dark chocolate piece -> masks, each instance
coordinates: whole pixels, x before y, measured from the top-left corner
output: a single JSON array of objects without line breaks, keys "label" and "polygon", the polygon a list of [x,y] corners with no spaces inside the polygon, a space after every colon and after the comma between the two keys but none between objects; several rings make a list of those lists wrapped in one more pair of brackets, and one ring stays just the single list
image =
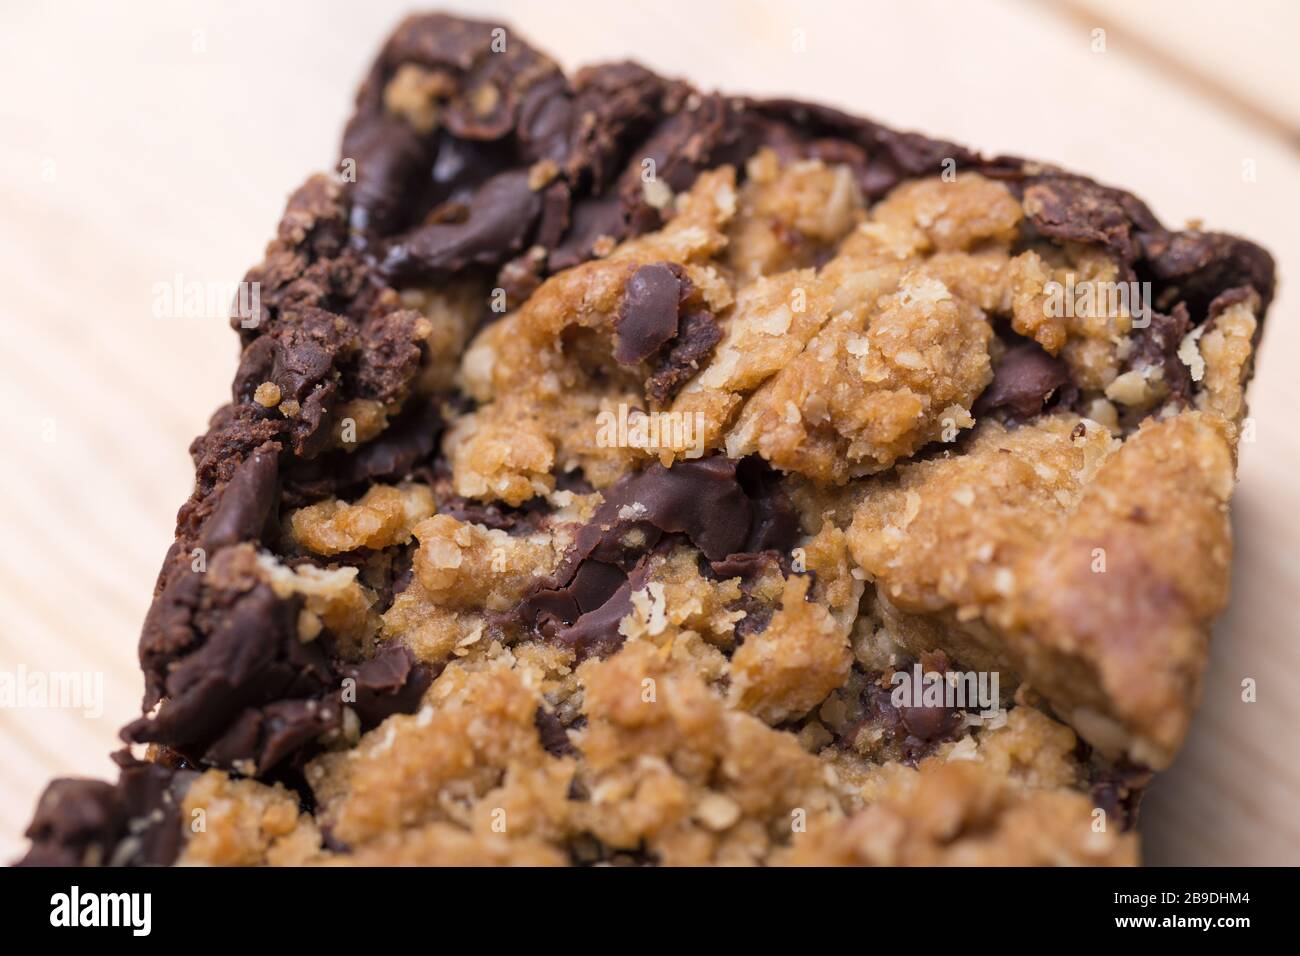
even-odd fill
[{"label": "dark chocolate piece", "polygon": [[678,334],[679,309],[683,283],[679,268],[665,262],[640,267],[628,280],[615,326],[615,360],[623,364],[633,364],[646,360]]},{"label": "dark chocolate piece", "polygon": [[32,820],[25,834],[32,844],[17,866],[78,866],[90,864],[128,866],[167,866],[177,858],[183,839],[179,804],[195,774],[191,771],[174,769],[162,764],[137,761],[125,750],[113,756],[120,768],[116,785],[93,780],[62,778],[50,782],[40,798]]},{"label": "dark chocolate piece", "polygon": [[372,658],[361,662],[338,665],[336,669],[339,683],[348,680],[355,681],[355,701],[348,702],[345,689],[344,702],[355,708],[364,730],[372,728],[394,713],[414,713],[435,675],[429,666],[416,661],[410,649],[404,646],[387,646],[376,652]]},{"label": "dark chocolate piece", "polygon": [[1180,301],[1171,314],[1152,311],[1149,326],[1134,332],[1132,337],[1134,345],[1128,357],[1127,368],[1141,370],[1154,366],[1161,370],[1161,378],[1169,392],[1167,401],[1179,407],[1188,404],[1193,384],[1188,367],[1179,359],[1177,352],[1183,339],[1192,326],[1186,306]]},{"label": "dark chocolate piece", "polygon": [[1050,355],[1036,343],[1029,342],[1009,348],[994,368],[994,379],[977,400],[975,410],[978,415],[1002,410],[1014,418],[1025,420],[1039,413],[1057,390],[1069,383],[1067,367],[1063,361]]},{"label": "dark chocolate piece", "polygon": [[681,317],[675,338],[671,342],[646,383],[645,390],[648,400],[665,406],[711,356],[723,333],[713,315],[703,311],[692,311]]},{"label": "dark chocolate piece", "polygon": [[382,264],[383,273],[394,279],[447,275],[475,266],[498,266],[508,255],[522,251],[542,207],[542,198],[529,185],[529,174],[525,169],[501,173],[484,183],[465,206],[463,220],[435,223],[417,228],[389,251]]},{"label": "dark chocolate piece", "polygon": [[539,705],[536,711],[534,721],[542,746],[548,753],[558,757],[573,754],[576,750],[569,738],[565,727],[555,713]]},{"label": "dark chocolate piece", "polygon": [[[299,762],[312,754],[319,739],[341,728],[343,705],[354,707],[365,730],[392,713],[414,711],[434,675],[426,665],[417,664],[407,647],[388,647],[362,663],[336,662],[328,651],[326,635],[306,643],[298,637],[298,599],[282,598],[250,572],[226,574],[222,582],[190,570],[173,578],[149,612],[141,640],[141,660],[146,678],[145,715],[126,726],[121,735],[129,742],[161,744],[192,757],[198,764],[262,776],[291,757]],[[347,694],[349,678],[355,695]]]},{"label": "dark chocolate piece", "polygon": [[740,553],[792,547],[799,528],[793,508],[774,473],[763,464],[717,456],[679,462],[668,468],[656,462],[605,489],[603,503],[580,531],[559,570],[550,578],[539,581],[510,616],[578,649],[580,656],[609,653],[623,643],[617,624],[632,610],[631,593],[642,588],[649,573],[651,553],[681,535],[691,542],[708,560],[723,566],[752,563]]},{"label": "dark chocolate piece", "polygon": [[412,400],[382,433],[350,453],[340,449],[310,460],[293,459],[287,463],[284,493],[286,505],[298,506],[332,495],[347,496],[368,482],[401,480],[430,460],[445,427],[438,401],[424,398]]},{"label": "dark chocolate piece", "polygon": [[1102,809],[1124,830],[1132,829],[1136,825],[1143,795],[1154,773],[1143,767],[1123,763],[1115,766],[1096,769],[1092,776],[1090,791],[1095,806]]},{"label": "dark chocolate piece", "polygon": [[269,442],[261,446],[237,467],[229,482],[222,489],[213,513],[203,526],[202,541],[207,553],[214,553],[221,548],[244,541],[260,539],[277,505],[278,464],[281,448],[279,444]]}]

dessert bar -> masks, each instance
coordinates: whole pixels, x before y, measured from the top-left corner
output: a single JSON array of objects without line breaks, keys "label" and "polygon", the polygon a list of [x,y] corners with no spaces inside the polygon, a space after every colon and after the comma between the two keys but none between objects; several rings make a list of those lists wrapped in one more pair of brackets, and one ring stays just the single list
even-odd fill
[{"label": "dessert bar", "polygon": [[1229,600],[1229,501],[1246,412],[1244,393],[1275,281],[1272,258],[1252,242],[1215,232],[1167,229],[1135,196],[1045,163],[995,157],[807,103],[705,92],[627,61],[565,72],[511,29],[497,24],[423,14],[400,24],[365,77],[333,173],[313,176],[294,193],[262,262],[246,275],[259,308],[231,319],[241,347],[230,399],[191,448],[196,473],[139,642],[145,690],[140,717],[123,728],[117,781],[55,780],[29,827],[28,864],[1100,864],[1138,862],[1134,817],[1143,786],[1179,751],[1198,697],[1211,625]]}]

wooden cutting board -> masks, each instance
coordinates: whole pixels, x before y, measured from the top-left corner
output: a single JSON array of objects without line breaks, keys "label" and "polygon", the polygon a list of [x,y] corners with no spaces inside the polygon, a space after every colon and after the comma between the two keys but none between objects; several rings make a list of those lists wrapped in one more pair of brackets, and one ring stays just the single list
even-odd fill
[{"label": "wooden cutting board", "polygon": [[[6,276],[0,304],[0,392],[7,464],[0,472],[0,671],[88,671],[102,679],[103,713],[25,708],[0,711],[0,860],[15,857],[37,793],[54,774],[110,775],[116,729],[138,709],[140,686],[133,648],[177,509],[193,478],[185,447],[225,397],[237,356],[235,339],[220,316],[165,320],[153,314],[160,283],[236,281],[259,256],[288,192],[310,172],[330,165],[356,83],[382,38],[408,7],[408,2],[151,3],[9,4],[0,43],[6,74],[0,105],[0,257]],[[1230,24],[1215,2],[969,3],[659,2],[653,5],[559,0],[549,3],[477,2],[461,12],[508,20],[567,65],[631,56],[705,86],[813,98],[980,148],[1046,158],[1134,190],[1170,224],[1192,218],[1260,240],[1275,252],[1284,278],[1300,257],[1300,233],[1288,219],[1300,209],[1300,62],[1291,49],[1300,29],[1300,4],[1236,0]],[[1295,296],[1284,283],[1273,309],[1251,398],[1257,441],[1243,448],[1235,515],[1234,603],[1218,628],[1202,706],[1186,751],[1150,794],[1142,823],[1148,861],[1158,863],[1299,864],[1300,655],[1293,599],[1300,598],[1300,433],[1293,424],[1300,397]],[[1257,681],[1257,702],[1240,700],[1244,678]]]}]

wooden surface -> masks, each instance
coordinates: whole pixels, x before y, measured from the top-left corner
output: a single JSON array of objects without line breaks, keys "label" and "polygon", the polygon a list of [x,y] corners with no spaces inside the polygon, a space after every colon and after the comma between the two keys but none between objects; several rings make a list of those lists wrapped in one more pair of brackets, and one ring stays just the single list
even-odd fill
[{"label": "wooden surface", "polygon": [[[408,4],[370,3],[8,3],[0,32],[0,258],[5,278],[0,304],[0,391],[6,458],[0,473],[0,671],[94,671],[103,677],[103,716],[58,709],[0,709],[0,858],[12,858],[39,789],[55,774],[109,775],[116,730],[139,706],[134,646],[176,511],[192,481],[186,446],[226,395],[238,352],[221,316],[162,319],[153,316],[155,284],[174,281],[235,282],[259,256],[289,191],[311,171],[330,166],[355,85],[380,41]],[[953,3],[554,2],[461,3],[461,12],[504,18],[566,65],[630,56],[704,86],[815,98],[984,149],[1054,160],[1138,192],[1170,224],[1192,218],[1260,240],[1277,255],[1284,279],[1300,260],[1300,233],[1288,219],[1300,210],[1300,61],[1291,50],[1300,27],[1300,5],[1278,1],[1033,3],[1025,0]],[[1237,546],[1233,606],[1218,627],[1204,700],[1185,752],[1148,797],[1143,825],[1147,859],[1157,863],[1300,864],[1300,733],[1300,663],[1295,602],[1300,596],[1300,456],[1297,298],[1285,281],[1270,318],[1251,400],[1258,441],[1243,448],[1235,512]],[[1241,681],[1257,680],[1258,702],[1241,702]],[[1093,52],[1094,28],[1106,29],[1106,52]]]}]

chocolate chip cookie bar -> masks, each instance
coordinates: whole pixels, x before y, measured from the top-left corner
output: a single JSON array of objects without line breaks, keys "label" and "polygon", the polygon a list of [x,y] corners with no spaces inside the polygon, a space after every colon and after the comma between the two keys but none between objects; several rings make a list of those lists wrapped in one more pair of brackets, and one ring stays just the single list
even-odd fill
[{"label": "chocolate chip cookie bar", "polygon": [[1134,864],[1139,858],[1133,820],[1143,785],[1178,752],[1198,696],[1211,624],[1229,599],[1230,500],[1238,443],[1251,434],[1243,397],[1275,281],[1271,256],[1251,242],[1211,231],[1166,229],[1137,197],[1047,164],[981,153],[807,103],[708,93],[626,61],[566,74],[504,25],[422,14],[400,24],[363,81],[334,174],[313,176],[293,196],[263,261],[245,278],[258,306],[231,318],[242,348],[230,399],[191,447],[196,473],[141,636],[143,714],[123,728],[118,781],[55,780],[29,828],[28,864],[872,864]]}]

